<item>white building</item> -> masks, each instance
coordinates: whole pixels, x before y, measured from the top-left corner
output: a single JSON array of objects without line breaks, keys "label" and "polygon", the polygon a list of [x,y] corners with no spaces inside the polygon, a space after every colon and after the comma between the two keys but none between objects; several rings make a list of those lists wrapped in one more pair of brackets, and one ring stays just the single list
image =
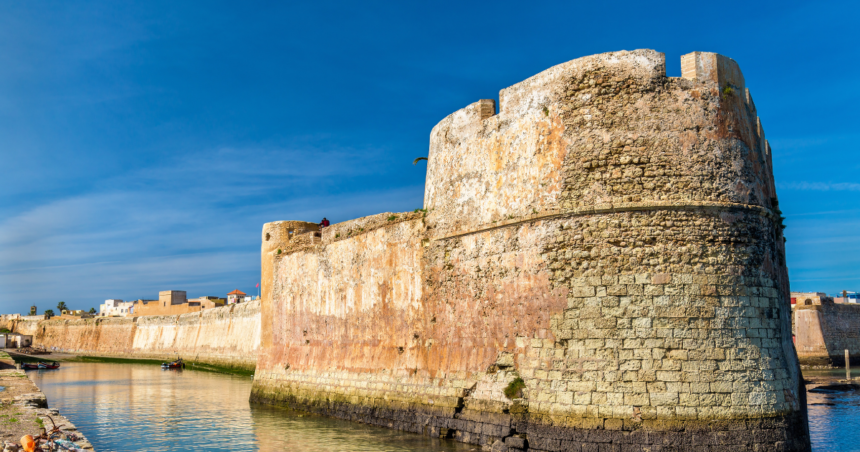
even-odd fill
[{"label": "white building", "polygon": [[232,304],[239,303],[243,301],[246,294],[237,289],[228,293],[227,300],[227,304]]},{"label": "white building", "polygon": [[120,299],[109,299],[104,301],[106,302],[100,305],[99,312],[99,316],[118,316],[125,317],[133,313],[133,308],[136,301],[124,302]]}]

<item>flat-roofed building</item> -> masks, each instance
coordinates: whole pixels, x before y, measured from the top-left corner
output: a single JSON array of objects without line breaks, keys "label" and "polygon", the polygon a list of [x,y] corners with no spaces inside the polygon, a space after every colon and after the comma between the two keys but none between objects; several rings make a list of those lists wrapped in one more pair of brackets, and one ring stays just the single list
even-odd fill
[{"label": "flat-roofed building", "polygon": [[178,305],[187,303],[187,295],[186,291],[172,290],[165,291],[159,291],[159,301],[163,307],[170,305]]},{"label": "flat-roofed building", "polygon": [[132,314],[135,301],[125,302],[120,299],[109,299],[99,306],[99,316],[117,316],[124,317]]},{"label": "flat-roofed building", "polygon": [[790,295],[792,309],[798,305],[820,305],[824,303],[834,303],[833,297],[829,297],[825,292],[791,292]]}]

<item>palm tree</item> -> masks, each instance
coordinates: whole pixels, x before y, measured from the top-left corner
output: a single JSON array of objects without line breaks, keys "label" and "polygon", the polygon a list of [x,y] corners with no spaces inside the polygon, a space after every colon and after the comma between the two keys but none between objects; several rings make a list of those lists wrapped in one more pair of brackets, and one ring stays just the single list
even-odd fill
[{"label": "palm tree", "polygon": [[58,311],[62,312],[62,311],[67,309],[67,306],[64,301],[60,301],[57,306]]},{"label": "palm tree", "polygon": [[89,311],[90,314],[94,314],[96,313],[96,309],[95,308],[91,308]]},{"label": "palm tree", "polygon": [[50,318],[54,316],[55,315],[53,311],[54,310],[48,309],[44,311],[44,315],[48,318]]},{"label": "palm tree", "polygon": [[425,161],[429,160],[428,159],[427,157],[418,157],[413,161],[413,165],[415,165],[420,161],[424,160]]}]

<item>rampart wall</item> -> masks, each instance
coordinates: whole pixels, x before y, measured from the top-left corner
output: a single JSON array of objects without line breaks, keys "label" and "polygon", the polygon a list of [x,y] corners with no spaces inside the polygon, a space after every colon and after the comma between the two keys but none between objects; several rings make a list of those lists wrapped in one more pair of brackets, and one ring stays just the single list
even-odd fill
[{"label": "rampart wall", "polygon": [[698,52],[682,57],[683,78],[666,77],[664,55],[649,49],[589,56],[553,67],[500,93],[500,112],[495,114],[495,100],[481,100],[447,117],[431,131],[424,213],[382,214],[307,233],[300,242],[286,232],[301,222],[277,222],[264,225],[262,252],[262,338],[252,399],[379,425],[510,450],[688,450],[720,446],[744,450],[810,450],[803,389],[792,339],[784,245],[769,148],[738,64],[723,56]]},{"label": "rampart wall", "polygon": [[11,325],[15,332],[34,335],[34,344],[80,355],[170,360],[180,356],[188,360],[232,368],[255,370],[260,341],[260,301],[253,301],[224,307],[209,309],[202,312],[171,316],[154,316],[127,318],[103,318],[71,320],[14,321]]},{"label": "rampart wall", "polygon": [[802,364],[815,365],[829,365],[844,366],[845,362],[844,352],[848,349],[851,362],[855,365],[860,361],[860,306],[853,304],[836,304],[829,300],[820,304],[814,305],[798,305],[795,309],[795,344],[799,360]]}]

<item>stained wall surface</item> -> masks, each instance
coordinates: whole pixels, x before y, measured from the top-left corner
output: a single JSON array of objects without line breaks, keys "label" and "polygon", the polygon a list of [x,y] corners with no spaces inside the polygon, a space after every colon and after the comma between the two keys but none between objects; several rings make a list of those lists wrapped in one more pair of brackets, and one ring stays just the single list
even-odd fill
[{"label": "stained wall surface", "polygon": [[847,349],[853,365],[860,360],[860,306],[853,304],[836,304],[830,300],[817,305],[800,305],[795,308],[795,321],[796,345],[798,357],[803,364],[818,365],[823,364],[844,365],[845,359],[844,354]]},{"label": "stained wall surface", "polygon": [[251,370],[255,369],[260,340],[260,301],[253,301],[219,308],[215,308],[196,313],[171,316],[150,316],[146,317],[67,320],[19,321],[13,324],[14,332],[34,335],[34,344],[80,355],[138,358],[149,358],[169,360],[180,356],[188,360],[228,367]]},{"label": "stained wall surface", "polygon": [[493,100],[481,100],[445,118],[431,132],[424,212],[375,216],[335,225],[300,245],[277,238],[281,222],[264,226],[263,271],[263,344],[251,398],[350,419],[513,450],[591,450],[592,446],[646,450],[668,445],[729,446],[746,450],[809,450],[804,394],[792,340],[784,243],[768,145],[740,70],[733,60],[704,52],[683,56],[683,78],[666,78],[664,54],[647,50],[596,55],[561,64],[501,92],[498,115]]}]

